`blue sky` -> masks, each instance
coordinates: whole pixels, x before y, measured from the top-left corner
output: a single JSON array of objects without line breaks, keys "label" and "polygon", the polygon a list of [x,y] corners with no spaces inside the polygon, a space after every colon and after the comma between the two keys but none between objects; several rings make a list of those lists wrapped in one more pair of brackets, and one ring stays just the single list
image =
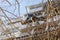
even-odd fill
[{"label": "blue sky", "polygon": [[37,4],[41,2],[41,0],[22,0],[20,10],[21,13],[26,13],[25,5],[26,6]]},{"label": "blue sky", "polygon": [[[17,4],[15,4],[15,0],[8,0],[12,5],[9,5],[9,3],[5,1],[3,2],[3,0],[0,0],[0,7],[2,7],[3,9],[10,11],[11,13],[14,13],[15,15],[19,16],[19,14],[18,14],[18,7],[17,7]],[[43,1],[42,0],[18,0],[20,4],[20,13],[22,15],[26,13],[26,8],[25,8],[26,6],[30,6],[30,5],[38,4]],[[7,11],[6,14],[8,17],[15,17],[9,13]],[[16,5],[16,10],[14,10]],[[1,12],[0,12],[1,13]],[[1,14],[0,15],[1,15]]]},{"label": "blue sky", "polygon": [[[20,12],[21,14],[25,14],[26,12],[25,6],[27,6],[37,4],[41,2],[41,0],[18,0],[20,4]],[[12,5],[11,7],[6,1],[2,2],[4,0],[0,0],[0,6],[5,9],[9,11],[13,12],[14,8],[15,0],[8,0]],[[17,9],[16,12],[17,14]]]}]

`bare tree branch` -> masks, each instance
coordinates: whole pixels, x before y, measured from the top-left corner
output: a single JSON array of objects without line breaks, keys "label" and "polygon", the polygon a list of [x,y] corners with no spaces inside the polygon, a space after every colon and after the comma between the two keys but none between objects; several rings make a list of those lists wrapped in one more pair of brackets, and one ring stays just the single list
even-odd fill
[{"label": "bare tree branch", "polygon": [[19,4],[18,0],[16,0],[16,1],[18,5],[18,11],[20,17],[20,2]]},{"label": "bare tree branch", "polygon": [[4,0],[1,2],[5,2],[5,1],[10,5],[12,5],[8,0]]}]

